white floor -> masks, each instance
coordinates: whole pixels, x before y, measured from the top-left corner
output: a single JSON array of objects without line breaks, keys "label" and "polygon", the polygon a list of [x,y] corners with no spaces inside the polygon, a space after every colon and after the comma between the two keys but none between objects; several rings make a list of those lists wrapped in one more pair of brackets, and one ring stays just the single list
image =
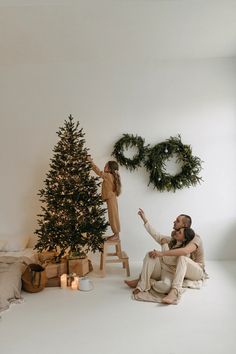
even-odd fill
[{"label": "white floor", "polygon": [[[125,278],[124,270],[118,265],[109,265],[108,272],[106,278],[101,278],[96,270],[90,275],[95,287],[93,291],[87,292],[64,290],[57,288],[46,288],[43,292],[36,294],[24,294],[25,303],[12,306],[10,310],[3,313],[0,322],[0,354],[7,354],[42,354],[60,353],[116,354],[120,353],[135,354],[229,354],[235,352],[236,334],[236,262],[207,262],[207,268],[210,278],[201,290],[187,290],[183,295],[180,304],[167,306],[159,304],[139,302],[132,300],[130,291],[123,282]],[[137,275],[140,267],[134,263],[131,267],[132,275]]]}]

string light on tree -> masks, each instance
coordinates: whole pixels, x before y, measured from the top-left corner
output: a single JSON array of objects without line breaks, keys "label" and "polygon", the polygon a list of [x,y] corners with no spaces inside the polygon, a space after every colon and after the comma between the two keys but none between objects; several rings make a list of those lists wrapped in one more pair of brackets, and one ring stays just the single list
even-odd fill
[{"label": "string light on tree", "polygon": [[[107,227],[105,219],[105,211],[98,187],[101,186],[98,178],[90,176],[91,165],[88,159],[88,149],[84,147],[85,142],[83,130],[79,128],[79,122],[75,123],[72,116],[69,116],[64,125],[57,133],[60,139],[53,150],[54,154],[50,164],[50,168],[45,181],[45,188],[39,191],[40,200],[43,204],[42,208],[42,212],[39,216],[38,223],[39,227],[35,232],[38,237],[38,241],[35,248],[40,251],[59,251],[57,258],[58,260],[67,253],[81,255],[90,251],[102,250],[103,240],[103,235]],[[88,207],[93,207],[93,214],[90,213]],[[86,234],[86,238],[82,235]]]}]

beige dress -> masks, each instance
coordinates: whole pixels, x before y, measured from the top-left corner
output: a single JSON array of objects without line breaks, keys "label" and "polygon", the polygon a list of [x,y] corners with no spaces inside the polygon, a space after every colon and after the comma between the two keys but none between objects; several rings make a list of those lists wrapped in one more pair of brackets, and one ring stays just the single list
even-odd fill
[{"label": "beige dress", "polygon": [[110,173],[101,171],[93,162],[92,164],[92,168],[93,170],[97,175],[103,179],[102,186],[102,198],[107,204],[108,213],[108,217],[109,223],[114,234],[119,234],[120,230],[120,224],[118,207],[117,196],[115,192],[114,176]]}]

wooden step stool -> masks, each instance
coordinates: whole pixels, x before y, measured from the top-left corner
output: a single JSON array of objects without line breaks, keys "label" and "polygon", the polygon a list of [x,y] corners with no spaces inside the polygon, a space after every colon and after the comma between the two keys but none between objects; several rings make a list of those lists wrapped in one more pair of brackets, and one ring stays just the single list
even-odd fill
[{"label": "wooden step stool", "polygon": [[[100,264],[100,269],[102,272],[104,277],[105,275],[105,264],[108,263],[121,263],[123,264],[123,268],[125,268],[127,273],[127,276],[130,276],[129,259],[127,255],[124,251],[121,250],[121,244],[120,240],[116,240],[112,241],[105,241],[103,247],[103,252],[101,253]],[[115,246],[115,252],[112,253],[108,252],[108,250],[110,246]],[[112,260],[111,258],[109,259],[108,257],[112,257]]]}]

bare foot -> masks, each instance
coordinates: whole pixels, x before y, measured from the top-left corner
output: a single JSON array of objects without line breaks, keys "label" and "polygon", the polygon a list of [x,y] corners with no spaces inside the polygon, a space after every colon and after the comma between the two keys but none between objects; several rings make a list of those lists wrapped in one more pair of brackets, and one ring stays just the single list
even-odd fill
[{"label": "bare foot", "polygon": [[115,241],[119,240],[119,234],[115,234],[111,236],[106,238],[106,241]]},{"label": "bare foot", "polygon": [[141,293],[141,290],[137,288],[133,290],[133,295],[135,295],[139,293],[140,291]]},{"label": "bare foot", "polygon": [[167,296],[166,296],[162,299],[162,303],[169,304],[177,304],[178,298],[178,293],[177,289],[173,288],[172,288]]},{"label": "bare foot", "polygon": [[139,279],[136,279],[132,280],[125,280],[124,282],[131,288],[136,288],[136,287],[138,283]]}]

